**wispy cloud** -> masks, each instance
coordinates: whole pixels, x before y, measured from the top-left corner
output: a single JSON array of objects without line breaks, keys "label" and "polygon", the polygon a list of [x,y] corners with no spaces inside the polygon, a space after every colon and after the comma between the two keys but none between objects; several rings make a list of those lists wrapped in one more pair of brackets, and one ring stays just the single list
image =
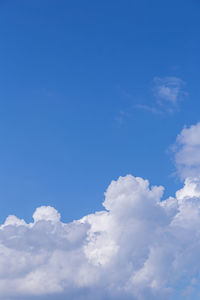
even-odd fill
[{"label": "wispy cloud", "polygon": [[149,111],[154,114],[159,114],[163,112],[157,108],[157,107],[145,105],[146,104],[136,104],[135,107],[136,108],[144,110]]},{"label": "wispy cloud", "polygon": [[183,98],[186,94],[186,92],[184,92],[183,88],[185,84],[180,78],[174,77],[168,77],[162,78],[156,77],[153,79],[154,85],[155,85],[153,89],[155,97],[157,98],[159,104],[163,106],[163,101],[165,101],[169,104],[175,106],[176,106],[178,101],[182,100]]},{"label": "wispy cloud", "polygon": [[154,98],[151,104],[139,104],[135,105],[135,108],[142,109],[150,112],[155,114],[168,112],[166,113],[172,113],[178,110],[179,108],[179,104],[187,95],[187,94],[184,89],[185,83],[183,80],[177,77],[165,77],[161,78],[156,76],[153,80],[153,88],[152,86],[153,98]]}]

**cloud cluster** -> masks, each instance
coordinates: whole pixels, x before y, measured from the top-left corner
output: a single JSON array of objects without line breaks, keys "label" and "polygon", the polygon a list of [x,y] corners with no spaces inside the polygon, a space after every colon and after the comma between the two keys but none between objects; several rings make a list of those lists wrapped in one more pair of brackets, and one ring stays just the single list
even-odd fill
[{"label": "cloud cluster", "polygon": [[148,180],[128,175],[111,182],[105,194],[105,199],[103,203],[103,210],[66,224],[62,222],[58,211],[52,207],[44,206],[37,208],[33,215],[33,222],[28,224],[23,220],[11,214],[0,227],[0,299],[5,300],[74,299],[87,300],[115,300],[184,299],[200,299],[200,204],[199,149],[200,123],[187,129],[185,127],[177,139],[176,161],[179,173],[185,180],[183,188],[176,192],[176,195],[165,200],[162,199],[164,188],[160,186],[150,186]]},{"label": "cloud cluster", "polygon": [[187,179],[183,188],[176,193],[176,197],[161,201],[164,187],[150,186],[148,181],[138,177],[128,175],[112,182],[105,193],[104,210],[86,216],[79,220],[66,224],[61,222],[59,213],[53,207],[38,207],[33,216],[33,222],[28,224],[14,216],[9,216],[0,228],[0,299],[123,299],[168,299],[177,293],[184,298],[186,294],[193,298],[200,290],[199,279],[200,257],[200,178]]}]

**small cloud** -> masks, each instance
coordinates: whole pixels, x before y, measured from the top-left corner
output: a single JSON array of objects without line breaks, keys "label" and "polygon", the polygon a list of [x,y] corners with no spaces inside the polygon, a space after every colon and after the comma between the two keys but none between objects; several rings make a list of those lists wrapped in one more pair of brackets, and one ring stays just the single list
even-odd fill
[{"label": "small cloud", "polygon": [[173,113],[179,109],[179,102],[183,100],[187,95],[187,94],[184,90],[184,88],[185,82],[181,79],[177,77],[167,77],[161,78],[156,76],[153,80],[153,87],[152,89],[154,98],[151,102],[149,105],[149,103],[137,104],[134,106],[135,108],[145,110],[150,112],[154,114],[169,113]]},{"label": "small cloud", "polygon": [[186,92],[184,92],[183,88],[185,84],[180,78],[174,77],[167,77],[163,78],[155,77],[153,81],[155,85],[153,89],[155,97],[157,98],[157,103],[162,106],[163,105],[169,105],[175,107],[179,101],[183,99],[183,97],[187,95]]},{"label": "small cloud", "polygon": [[[151,83],[151,95],[148,97],[144,97],[147,99],[141,104],[140,100],[127,109],[130,113],[131,108],[143,110],[149,112],[153,114],[163,114],[165,113],[172,114],[177,111],[179,111],[179,103],[184,100],[184,99],[188,94],[184,89],[186,83],[180,78],[173,76],[169,77],[154,77]],[[123,123],[124,119],[128,114],[124,111],[120,111],[119,117],[116,118],[119,123]],[[118,87],[123,98],[135,99],[133,96],[121,89],[121,87]],[[144,98],[140,96],[139,98]]]}]

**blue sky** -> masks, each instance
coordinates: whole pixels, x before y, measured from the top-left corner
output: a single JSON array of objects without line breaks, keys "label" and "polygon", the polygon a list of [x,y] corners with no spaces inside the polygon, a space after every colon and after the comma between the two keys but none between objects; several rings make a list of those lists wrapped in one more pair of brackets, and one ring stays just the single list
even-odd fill
[{"label": "blue sky", "polygon": [[104,0],[100,1],[60,0],[1,0],[0,5],[0,220],[0,300],[28,299],[32,300],[47,299],[121,300],[200,299],[200,245],[199,241],[200,229],[200,84],[200,2],[196,0]]},{"label": "blue sky", "polygon": [[[1,39],[0,60],[1,105],[0,130],[1,139],[0,156],[0,194],[1,202],[0,217],[2,222],[7,215],[13,213],[27,220],[31,219],[32,211],[40,205],[52,205],[62,212],[63,220],[68,221],[101,208],[101,202],[104,197],[103,193],[112,179],[116,179],[121,175],[131,174],[149,179],[152,184],[161,184],[167,187],[166,195],[173,194],[179,184],[179,180],[170,175],[176,171],[172,161],[173,156],[168,151],[170,145],[174,143],[177,135],[185,125],[196,123],[199,117],[199,76],[200,26],[199,13],[200,3],[195,1],[51,1],[0,1],[0,35]],[[144,107],[156,107],[160,109],[155,93],[155,79],[168,77],[180,78],[184,83],[182,96],[177,107],[170,112],[164,108],[161,113],[152,112]]]}]

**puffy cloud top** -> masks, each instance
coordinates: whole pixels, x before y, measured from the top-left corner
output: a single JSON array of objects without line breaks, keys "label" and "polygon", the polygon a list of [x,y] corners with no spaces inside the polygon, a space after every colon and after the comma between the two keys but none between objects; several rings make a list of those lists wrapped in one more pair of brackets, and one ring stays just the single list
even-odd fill
[{"label": "puffy cloud top", "polygon": [[48,206],[42,206],[38,208],[37,208],[33,215],[34,222],[42,221],[45,220],[45,221],[58,222],[60,221],[60,215],[56,209],[52,207]]}]

